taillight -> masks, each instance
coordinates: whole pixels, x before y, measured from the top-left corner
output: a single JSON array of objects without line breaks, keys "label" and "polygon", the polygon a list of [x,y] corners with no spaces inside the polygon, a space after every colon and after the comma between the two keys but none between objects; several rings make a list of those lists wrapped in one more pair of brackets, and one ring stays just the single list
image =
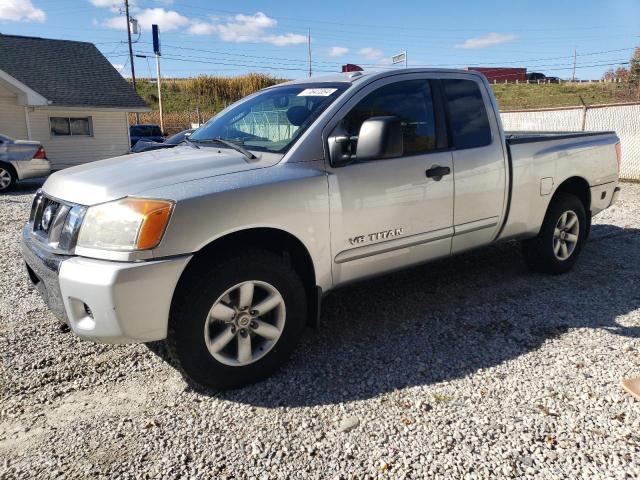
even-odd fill
[{"label": "taillight", "polygon": [[35,154],[33,158],[36,159],[46,159],[46,153],[43,147],[39,147]]},{"label": "taillight", "polygon": [[618,174],[619,176],[621,165],[621,146],[620,142],[619,142],[615,144],[615,148],[617,160],[618,168]]}]

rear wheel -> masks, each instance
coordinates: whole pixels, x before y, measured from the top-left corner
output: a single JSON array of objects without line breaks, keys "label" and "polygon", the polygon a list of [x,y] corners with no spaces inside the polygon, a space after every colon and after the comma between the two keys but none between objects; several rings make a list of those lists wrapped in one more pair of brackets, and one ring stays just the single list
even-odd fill
[{"label": "rear wheel", "polygon": [[17,177],[15,170],[11,166],[6,164],[0,163],[0,192],[5,192],[10,190],[14,185],[16,181]]},{"label": "rear wheel", "polygon": [[554,199],[549,207],[538,236],[522,242],[525,261],[532,270],[555,274],[560,274],[569,271],[575,264],[586,239],[588,231],[588,225],[584,206],[579,198],[571,194],[565,193],[559,193]]},{"label": "rear wheel", "polygon": [[272,252],[251,251],[232,255],[224,260],[213,261],[204,268],[199,267],[187,273],[173,301],[167,345],[173,359],[187,380],[200,386],[219,389],[237,388],[266,378],[285,362],[294,348],[305,325],[306,301],[303,284],[295,270],[280,256]]}]

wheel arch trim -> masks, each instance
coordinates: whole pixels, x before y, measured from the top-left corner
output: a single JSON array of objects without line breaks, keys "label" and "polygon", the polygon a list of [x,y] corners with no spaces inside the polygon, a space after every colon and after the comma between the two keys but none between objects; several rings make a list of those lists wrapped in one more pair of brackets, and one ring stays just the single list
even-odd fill
[{"label": "wheel arch trim", "polygon": [[301,277],[307,294],[308,323],[313,326],[317,326],[320,313],[320,303],[324,291],[328,290],[331,286],[319,285],[315,262],[307,245],[297,236],[282,228],[267,226],[253,226],[225,232],[213,238],[193,253],[193,260],[182,273],[181,278],[192,268],[198,264],[197,259],[209,255],[213,256],[221,252],[252,247],[284,254],[293,267]]}]

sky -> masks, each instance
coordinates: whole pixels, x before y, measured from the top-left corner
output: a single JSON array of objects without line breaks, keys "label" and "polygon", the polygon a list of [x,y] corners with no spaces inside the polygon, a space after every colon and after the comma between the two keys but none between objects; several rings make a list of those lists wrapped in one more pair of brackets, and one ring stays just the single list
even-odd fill
[{"label": "sky", "polygon": [[[161,32],[162,77],[188,77],[202,74],[230,76],[261,71],[280,78],[301,78],[309,75],[308,52],[309,35],[311,42],[311,69],[314,74],[337,72],[344,63],[355,63],[366,69],[404,68],[391,65],[391,56],[406,50],[408,66],[462,68],[469,66],[520,67],[562,78],[572,78],[575,52],[576,77],[580,79],[599,79],[605,71],[628,62],[634,47],[640,46],[640,0],[588,0],[450,1],[324,0],[317,2],[288,0],[220,2],[208,0],[129,0],[131,16],[137,19],[141,33],[134,35],[136,77],[155,77],[155,60],[151,43],[151,24],[158,24]],[[94,43],[124,76],[131,74],[128,54],[124,0],[0,0],[0,33],[86,41]]]}]

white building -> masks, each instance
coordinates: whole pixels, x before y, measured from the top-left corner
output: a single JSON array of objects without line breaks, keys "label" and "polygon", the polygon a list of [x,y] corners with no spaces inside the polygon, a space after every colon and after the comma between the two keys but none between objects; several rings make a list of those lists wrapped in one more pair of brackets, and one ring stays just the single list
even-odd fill
[{"label": "white building", "polygon": [[93,44],[84,42],[48,39],[0,34],[0,133],[16,139],[38,140],[42,143],[52,164],[53,170],[124,154],[129,150],[129,133],[127,112],[141,112],[150,110],[129,84]]}]

